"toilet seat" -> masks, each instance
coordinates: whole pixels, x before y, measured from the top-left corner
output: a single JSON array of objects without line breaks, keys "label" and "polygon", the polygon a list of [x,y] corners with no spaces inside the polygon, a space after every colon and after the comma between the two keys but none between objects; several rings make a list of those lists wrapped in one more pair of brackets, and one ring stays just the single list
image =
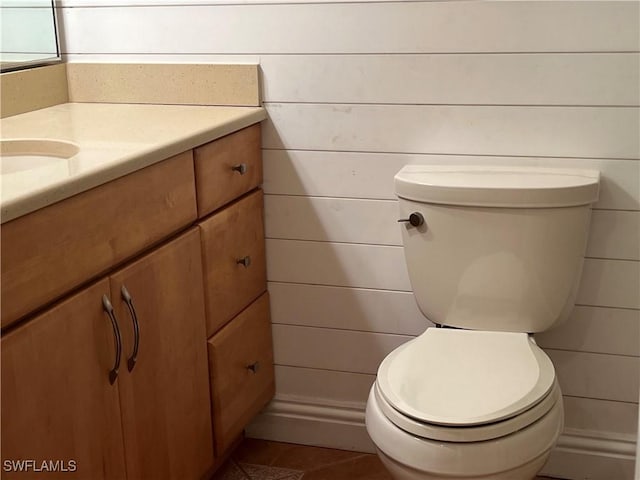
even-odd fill
[{"label": "toilet seat", "polygon": [[475,441],[506,434],[531,423],[548,411],[555,402],[557,395],[549,395],[556,384],[553,365],[547,356],[526,333],[494,332],[429,328],[420,336],[397,349],[386,357],[378,371],[376,390],[381,406],[391,421],[401,428],[426,438],[454,441]]},{"label": "toilet seat", "polygon": [[561,392],[556,380],[550,393],[532,408],[521,414],[503,421],[475,427],[445,427],[438,425],[417,422],[417,421],[400,413],[389,404],[381,394],[378,384],[374,384],[373,390],[378,406],[387,419],[404,431],[421,438],[449,442],[475,442],[496,439],[510,434],[527,427],[547,414],[561,397]]}]

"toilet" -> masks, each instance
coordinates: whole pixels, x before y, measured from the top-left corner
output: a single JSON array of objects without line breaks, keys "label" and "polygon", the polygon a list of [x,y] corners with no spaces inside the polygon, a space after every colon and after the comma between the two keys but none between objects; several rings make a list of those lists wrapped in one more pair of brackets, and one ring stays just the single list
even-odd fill
[{"label": "toilet", "polygon": [[407,165],[395,177],[395,190],[398,197],[405,258],[415,300],[424,316],[436,325],[390,353],[381,363],[366,406],[366,427],[381,459],[396,480],[457,479],[525,480],[534,478],[545,463],[564,426],[561,390],[551,361],[532,336],[566,320],[573,307],[579,283],[586,246],[592,204],[598,199],[599,172],[590,170],[514,167]]}]

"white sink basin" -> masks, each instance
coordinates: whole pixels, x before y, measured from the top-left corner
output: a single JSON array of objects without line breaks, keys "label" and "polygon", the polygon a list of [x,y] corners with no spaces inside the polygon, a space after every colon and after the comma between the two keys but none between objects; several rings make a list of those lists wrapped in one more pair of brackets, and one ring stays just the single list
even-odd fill
[{"label": "white sink basin", "polygon": [[79,149],[75,144],[63,141],[43,139],[17,139],[15,140],[0,140],[0,174],[5,175],[54,165],[72,157],[78,153]]}]

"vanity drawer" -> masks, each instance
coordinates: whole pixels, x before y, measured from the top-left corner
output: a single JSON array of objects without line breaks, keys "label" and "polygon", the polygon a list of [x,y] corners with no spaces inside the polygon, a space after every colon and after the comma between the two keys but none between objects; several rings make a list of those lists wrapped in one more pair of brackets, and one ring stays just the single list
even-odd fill
[{"label": "vanity drawer", "polygon": [[208,341],[208,347],[214,434],[217,452],[221,454],[238,437],[246,425],[274,395],[275,389],[272,342],[268,292],[262,295],[217,334]]},{"label": "vanity drawer", "polygon": [[251,190],[261,184],[263,175],[261,157],[261,135],[260,124],[256,124],[194,149],[194,158],[196,177],[198,212],[198,217],[203,217],[243,194]]},{"label": "vanity drawer", "polygon": [[266,290],[266,276],[263,210],[263,190],[257,190],[200,223],[203,261],[207,331],[207,336],[211,335],[241,311],[252,301]]},{"label": "vanity drawer", "polygon": [[196,218],[196,203],[191,150],[171,158],[9,222],[2,225],[1,234],[2,247],[1,274],[2,328],[32,311],[44,305],[189,224]]}]

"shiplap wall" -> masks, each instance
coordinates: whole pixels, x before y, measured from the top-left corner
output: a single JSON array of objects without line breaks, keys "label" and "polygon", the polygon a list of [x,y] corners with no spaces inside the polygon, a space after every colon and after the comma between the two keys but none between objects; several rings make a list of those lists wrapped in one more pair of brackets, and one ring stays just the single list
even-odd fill
[{"label": "shiplap wall", "polygon": [[277,373],[277,400],[252,428],[253,434],[294,441],[367,449],[361,413],[377,367],[386,354],[430,325],[418,311],[410,291],[397,224],[397,206],[393,192],[393,175],[406,163],[504,164],[594,168],[602,172],[601,195],[595,208],[577,307],[566,325],[537,337],[555,364],[565,397],[567,437],[546,472],[568,478],[631,478],[638,421],[638,391],[640,375],[640,10],[638,2],[526,2],[406,1],[334,2],[229,0],[224,2],[193,0],[186,6],[163,0],[65,0],[61,9],[63,48],[69,61],[166,62],[260,62],[262,71],[263,98],[270,117],[264,129],[267,252]]}]

